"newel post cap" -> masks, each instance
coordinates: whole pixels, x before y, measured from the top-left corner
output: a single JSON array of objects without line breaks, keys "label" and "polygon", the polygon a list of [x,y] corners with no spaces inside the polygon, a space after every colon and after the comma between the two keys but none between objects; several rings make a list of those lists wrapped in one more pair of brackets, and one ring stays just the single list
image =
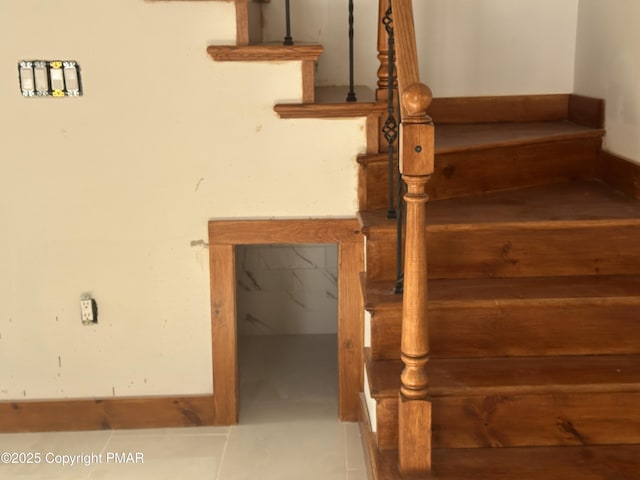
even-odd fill
[{"label": "newel post cap", "polygon": [[432,101],[432,91],[427,85],[420,83],[413,83],[405,89],[402,95],[402,103],[408,114],[412,117],[423,117],[427,116],[427,111]]}]

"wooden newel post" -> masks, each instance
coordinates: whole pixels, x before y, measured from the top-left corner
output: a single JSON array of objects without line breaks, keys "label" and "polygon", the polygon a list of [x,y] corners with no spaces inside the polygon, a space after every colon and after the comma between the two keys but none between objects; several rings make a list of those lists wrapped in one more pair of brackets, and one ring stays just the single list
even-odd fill
[{"label": "wooden newel post", "polygon": [[401,94],[403,117],[400,134],[400,169],[408,190],[405,196],[406,208],[406,232],[401,357],[405,366],[401,376],[401,389],[399,401],[399,454],[400,470],[403,476],[425,476],[431,469],[431,404],[429,400],[429,381],[426,367],[429,360],[429,337],[427,317],[427,255],[426,232],[426,205],[427,201],[426,186],[433,172],[434,156],[434,128],[427,111],[432,99],[430,88],[420,83],[415,83],[408,86]]}]

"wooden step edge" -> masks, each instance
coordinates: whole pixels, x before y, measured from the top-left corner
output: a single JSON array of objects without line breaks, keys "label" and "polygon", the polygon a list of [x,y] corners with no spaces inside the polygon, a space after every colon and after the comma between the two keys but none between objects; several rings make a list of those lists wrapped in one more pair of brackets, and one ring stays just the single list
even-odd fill
[{"label": "wooden step edge", "polygon": [[308,60],[316,62],[324,50],[323,46],[318,44],[298,44],[290,46],[279,44],[257,44],[255,45],[212,45],[207,47],[208,54],[216,61],[303,61]]},{"label": "wooden step edge", "polygon": [[640,480],[640,445],[626,445],[520,447],[492,448],[436,448],[432,449],[433,473],[433,480],[580,480]]},{"label": "wooden step edge", "polygon": [[403,295],[394,293],[395,282],[383,282],[377,281],[376,284],[384,284],[388,289],[381,293],[379,289],[373,291],[370,287],[371,282],[368,279],[366,272],[360,272],[360,286],[364,301],[363,307],[367,311],[396,310],[402,303]]},{"label": "wooden step edge", "polygon": [[[429,307],[436,308],[463,307],[474,306],[481,307],[537,305],[541,302],[547,302],[552,305],[556,304],[574,306],[572,304],[600,306],[617,305],[636,306],[640,300],[640,275],[612,275],[588,276],[495,278],[457,279],[429,279],[428,286]],[[393,281],[377,280],[369,280],[364,272],[361,281],[366,303],[371,310],[398,308],[402,302],[402,295],[393,293],[394,285]]]},{"label": "wooden step edge", "polygon": [[617,306],[636,306],[640,307],[640,295],[632,296],[599,297],[591,296],[576,296],[572,297],[568,296],[555,298],[523,298],[503,299],[499,298],[493,299],[463,299],[429,300],[429,309],[466,308],[475,308],[479,309],[490,308],[531,307],[550,307],[552,306],[568,308],[582,306],[603,307],[616,305]]},{"label": "wooden step edge", "polygon": [[361,289],[363,294],[365,311],[396,310],[402,303],[403,294],[397,294],[393,291],[395,286],[394,282],[370,281],[367,278],[366,272],[362,272],[360,277]]},{"label": "wooden step edge", "polygon": [[[385,225],[392,221],[385,218],[385,211],[383,210],[376,210],[374,214],[370,211],[363,210],[365,211],[358,211],[356,215],[360,228],[360,230],[366,238],[372,231],[372,229],[376,226],[374,222],[371,221],[371,217],[373,214],[377,218],[384,218]],[[395,225],[395,220],[393,220],[393,221]]]},{"label": "wooden step edge", "polygon": [[356,159],[358,164],[362,166],[366,166],[383,163],[387,164],[388,160],[388,153],[384,152],[382,153],[377,153],[358,155]]},{"label": "wooden step edge", "polygon": [[[564,134],[544,135],[520,139],[495,141],[490,141],[468,145],[461,146],[443,147],[438,145],[438,127],[436,124],[435,128],[436,133],[435,154],[439,156],[450,154],[467,153],[491,149],[513,147],[528,145],[553,144],[554,143],[603,137],[606,133],[604,129],[594,129],[581,132],[577,132]],[[388,162],[388,155],[385,151],[377,154],[363,155],[358,158],[358,162],[362,165],[374,165]]]},{"label": "wooden step edge", "polygon": [[377,102],[354,102],[348,103],[343,103],[328,104],[312,103],[278,104],[274,105],[274,111],[283,119],[291,119],[295,118],[304,119],[320,118],[324,119],[341,118],[366,117],[372,115],[377,115],[384,110],[384,105]]},{"label": "wooden step edge", "polygon": [[[566,296],[551,298],[544,297],[518,298],[506,298],[484,299],[464,298],[429,300],[427,307],[429,311],[456,308],[490,309],[520,307],[563,307],[567,308],[578,307],[597,307],[620,306],[640,307],[640,295],[631,294],[627,296],[613,296],[599,297],[590,295],[580,296]],[[366,293],[365,289],[365,310],[372,312],[399,311],[402,307],[402,294],[391,294],[387,297],[380,295],[376,296]]]},{"label": "wooden step edge", "polygon": [[[474,387],[466,388],[462,387],[456,388],[431,388],[430,395],[438,398],[451,397],[478,396],[500,396],[533,395],[589,394],[600,393],[640,393],[640,383],[633,384],[608,384],[610,385],[596,384],[568,385],[567,384],[551,385],[497,386]],[[400,387],[398,381],[398,391],[396,391],[396,396]]]},{"label": "wooden step edge", "polygon": [[[571,360],[584,361],[586,366],[598,365],[599,361],[620,361],[620,366],[624,368],[625,360],[637,360],[639,355],[607,355],[600,356],[507,357],[495,358],[449,359],[432,359],[430,363],[430,374],[432,381],[430,392],[431,397],[506,395],[585,394],[598,392],[617,393],[640,393],[640,375],[635,376],[635,371],[629,373],[620,369],[615,370],[623,378],[613,379],[608,383],[588,381],[581,383],[537,383],[513,385],[482,385],[478,383],[472,385],[470,381],[466,382],[459,379],[460,365],[472,365],[477,371],[467,367],[467,371],[471,375],[478,374],[483,363],[500,362],[508,363],[515,368],[527,368],[527,363],[542,361],[548,363],[550,368],[554,362],[561,366],[563,361],[567,362]],[[400,376],[404,364],[399,360],[373,360],[369,347],[365,352],[365,363],[371,396],[376,399],[397,397],[400,387]],[[514,381],[515,377],[508,373],[504,378]],[[614,367],[608,365],[602,368],[603,372]],[[453,372],[459,373],[456,378]]]},{"label": "wooden step edge", "polygon": [[371,352],[371,348],[365,348],[364,354],[365,360],[365,366],[369,383],[369,390],[372,397],[377,400],[384,398],[397,397],[400,389],[400,377],[403,367],[403,363],[399,360],[382,360],[384,361],[373,360]]},{"label": "wooden step edge", "polygon": [[[427,233],[454,232],[481,231],[485,231],[489,230],[494,231],[518,229],[531,230],[548,230],[567,229],[590,228],[610,228],[630,226],[640,226],[640,218],[635,218],[610,219],[569,220],[567,219],[507,221],[502,222],[498,221],[469,223],[454,223],[432,224],[426,225]],[[362,232],[366,235],[396,235],[395,219],[383,224],[379,223],[374,225],[364,223],[362,226]]]},{"label": "wooden step edge", "polygon": [[[429,389],[431,398],[493,396],[538,395],[580,394],[609,393],[640,393],[640,384],[612,384],[604,386],[600,384],[586,384],[582,385],[536,385],[514,386],[497,386],[444,388],[433,386]],[[379,360],[375,362],[394,363],[393,371],[397,380],[393,381],[389,378],[384,380],[369,380],[375,387],[370,387],[372,397],[377,400],[385,398],[396,398],[400,390],[400,376],[403,366],[401,361],[389,360]],[[370,378],[374,375],[368,372]]]},{"label": "wooden step edge", "polygon": [[[629,217],[622,218],[566,219],[503,221],[460,223],[427,224],[427,233],[476,231],[521,229],[534,230],[551,230],[563,228],[609,228],[640,225],[640,218]],[[357,213],[362,232],[366,235],[396,235],[396,221],[392,219],[385,219],[383,210],[365,211]]]},{"label": "wooden step edge", "polygon": [[[516,229],[533,230],[546,230],[567,229],[590,228],[610,228],[630,226],[640,226],[640,218],[631,217],[625,218],[576,219],[525,220],[519,221],[508,221],[502,222],[498,221],[470,223],[461,223],[431,224],[427,225],[427,233],[446,232],[481,231],[491,230],[495,231]],[[392,226],[386,225],[382,227],[390,231]]]},{"label": "wooden step edge", "polygon": [[361,392],[360,397],[360,414],[359,423],[362,445],[367,473],[368,480],[400,480],[401,478],[398,469],[398,459],[397,450],[379,450],[377,446],[376,433],[371,430],[371,424],[365,398]]},{"label": "wooden step edge", "polygon": [[533,137],[509,140],[491,141],[468,145],[448,147],[439,147],[436,135],[435,155],[442,155],[456,153],[466,153],[492,149],[532,145],[549,144],[574,140],[579,140],[603,137],[606,133],[604,129],[593,129],[581,132],[546,135],[542,135],[539,137]]}]

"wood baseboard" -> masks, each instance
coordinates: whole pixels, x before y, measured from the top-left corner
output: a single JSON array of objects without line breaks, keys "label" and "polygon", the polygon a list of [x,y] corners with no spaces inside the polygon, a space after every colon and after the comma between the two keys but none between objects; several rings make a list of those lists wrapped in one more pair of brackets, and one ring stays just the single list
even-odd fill
[{"label": "wood baseboard", "polygon": [[210,426],[216,424],[213,395],[202,396],[130,398],[27,401],[16,401],[0,402],[0,432],[4,433],[122,429]]},{"label": "wood baseboard", "polygon": [[599,178],[611,186],[637,199],[640,199],[640,164],[634,162],[630,160],[607,151],[601,151],[599,158],[597,171]]},{"label": "wood baseboard", "polygon": [[466,97],[434,98],[428,112],[437,125],[467,123],[531,122],[559,121],[568,120],[577,124],[597,128],[602,128],[604,123],[604,100],[570,94],[549,94],[545,95],[525,95]]}]

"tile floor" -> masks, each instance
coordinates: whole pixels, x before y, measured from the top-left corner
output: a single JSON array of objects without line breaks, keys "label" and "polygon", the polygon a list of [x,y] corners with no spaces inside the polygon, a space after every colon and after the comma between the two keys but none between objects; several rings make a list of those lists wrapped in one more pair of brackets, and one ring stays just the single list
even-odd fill
[{"label": "tile floor", "polygon": [[[0,463],[0,479],[21,479],[74,480],[78,479],[159,480],[169,479],[208,480],[363,480],[367,478],[357,425],[337,421],[337,341],[334,335],[241,337],[239,341],[241,408],[239,425],[231,427],[56,433],[0,434],[0,452],[31,452],[41,454],[41,463],[22,465]],[[131,454],[130,463],[117,464],[114,454]],[[60,464],[72,457],[81,462],[72,466]],[[143,462],[134,463],[138,453]]]}]

